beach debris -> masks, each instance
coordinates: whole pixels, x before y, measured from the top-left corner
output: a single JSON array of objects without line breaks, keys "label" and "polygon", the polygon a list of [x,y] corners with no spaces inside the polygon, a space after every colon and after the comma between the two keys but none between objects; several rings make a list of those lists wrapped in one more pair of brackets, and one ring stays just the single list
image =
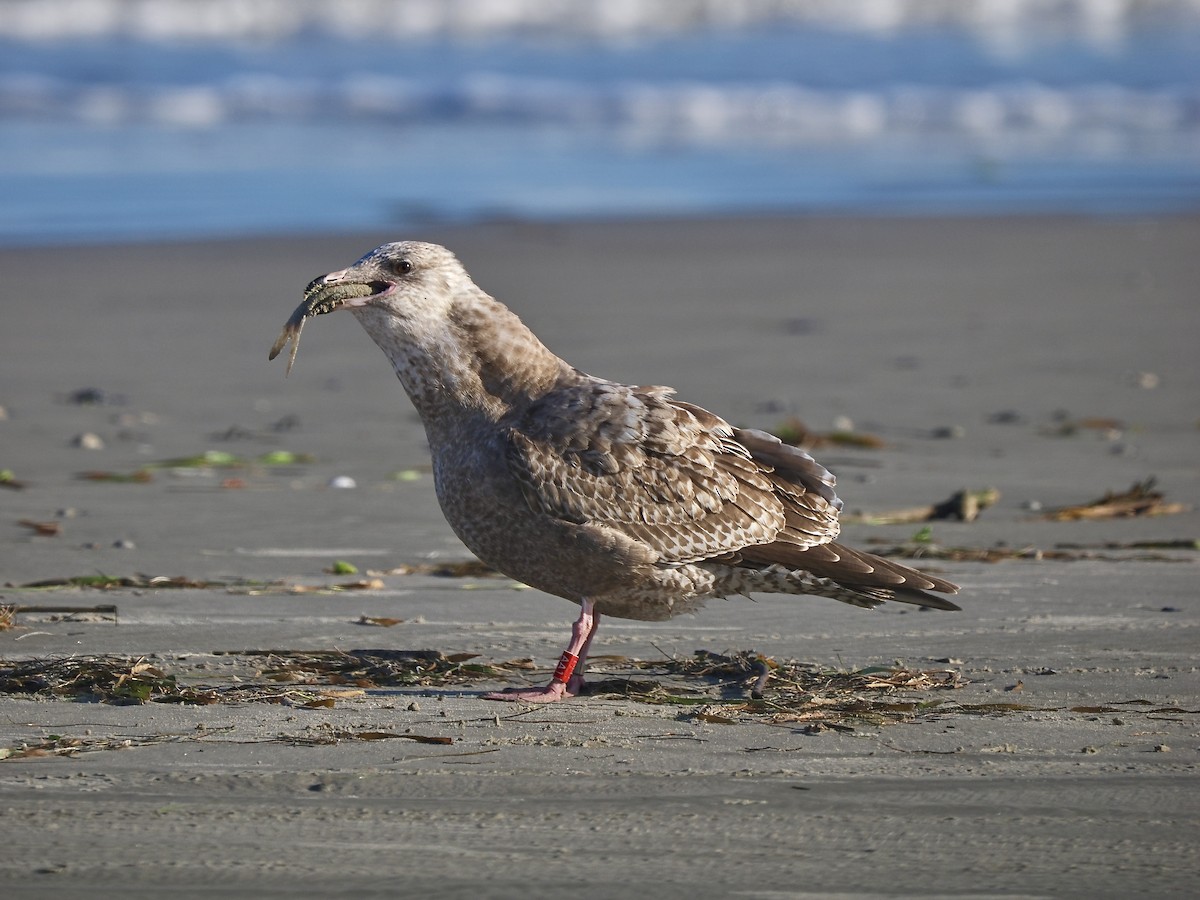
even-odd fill
[{"label": "beach debris", "polygon": [[[927,697],[928,692],[957,689],[967,683],[958,671],[945,669],[914,669],[902,665],[871,667],[855,671],[833,671],[818,665],[793,661],[779,661],[750,651],[724,654],[699,649],[691,656],[651,662],[615,657],[593,657],[594,661],[610,671],[607,678],[587,683],[585,694],[591,696],[617,695],[652,704],[683,707],[683,717],[714,724],[736,724],[749,721],[763,721],[773,724],[801,723],[813,733],[826,729],[852,731],[859,725],[879,726],[912,720],[939,707],[943,701]],[[614,674],[624,670],[653,678]]]},{"label": "beach debris", "polygon": [[295,414],[290,413],[284,415],[269,425],[269,429],[276,433],[284,433],[295,430],[301,427],[301,420],[299,416]]},{"label": "beach debris", "polygon": [[363,625],[381,627],[392,627],[402,623],[406,620],[400,618],[384,617],[375,617],[362,614],[357,621],[357,623]]},{"label": "beach debris", "polygon": [[875,435],[855,431],[850,421],[834,423],[838,425],[846,425],[850,427],[839,427],[827,432],[818,432],[811,429],[800,419],[793,416],[780,423],[770,432],[785,443],[806,450],[832,445],[866,449],[880,449],[887,446],[883,439]]},{"label": "beach debris", "polygon": [[234,424],[221,431],[213,432],[208,435],[210,440],[222,442],[242,440],[251,440],[256,438],[257,434],[253,431],[236,424]]},{"label": "beach debris", "polygon": [[500,578],[504,576],[481,561],[473,558],[468,560],[412,563],[404,564],[382,571],[369,570],[367,575],[422,575],[451,578]]},{"label": "beach debris", "polygon": [[396,739],[407,740],[425,744],[450,745],[454,743],[453,738],[446,736],[434,736],[406,733],[375,731],[361,731],[357,732],[343,731],[334,731],[331,736],[333,744],[345,740],[372,741]]},{"label": "beach debris", "polygon": [[880,525],[899,524],[949,519],[971,522],[977,518],[981,512],[996,503],[1002,494],[995,487],[972,491],[963,488],[939,503],[875,513],[845,514],[844,520]]},{"label": "beach debris", "polygon": [[[908,559],[994,563],[1009,560],[1101,561],[1124,562],[1132,561],[1185,562],[1192,560],[1190,556],[1157,552],[1109,553],[1091,549],[1082,549],[1075,545],[1057,545],[1051,550],[1030,545],[1012,546],[1002,543],[992,547],[943,546],[932,542],[915,541],[888,546],[885,538],[874,538],[867,541],[876,555]],[[1198,550],[1197,542],[1190,540],[1169,543],[1162,549],[1179,550]],[[1115,545],[1106,549],[1123,550],[1144,550],[1149,548],[1135,543]],[[1164,542],[1145,542],[1152,545]]]},{"label": "beach debris", "polygon": [[[184,703],[207,705],[217,703],[269,702],[298,706],[329,707],[334,701],[364,697],[363,687],[385,685],[419,685],[434,677],[442,684],[459,684],[485,677],[496,678],[501,667],[458,662],[435,651],[382,651],[322,652],[269,651],[256,672],[256,681],[217,685],[186,685],[156,662],[148,662],[146,658],[109,655],[79,656],[57,659],[33,659],[0,665],[0,693],[23,694],[115,704]],[[326,685],[349,686],[331,689]]]},{"label": "beach debris", "polygon": [[13,629],[16,625],[15,618],[19,608],[14,605],[5,604],[0,606],[0,631],[5,631]]},{"label": "beach debris", "polygon": [[153,481],[153,476],[147,469],[140,469],[131,473],[117,473],[108,471],[92,470],[79,473],[77,477],[84,480],[99,482],[122,483],[148,483]]},{"label": "beach debris", "polygon": [[1196,550],[1200,550],[1200,539],[1194,538],[1185,538],[1181,539],[1169,539],[1123,542],[1105,542],[1094,544],[1085,544],[1064,542],[1056,544],[1056,548],[1067,549],[1138,550],[1145,549]]},{"label": "beach debris", "polygon": [[181,576],[148,576],[144,575],[126,576],[114,576],[102,573],[82,575],[43,579],[18,585],[19,589],[38,589],[77,588],[103,590],[126,589],[160,589],[164,588],[183,589],[203,589],[227,586],[222,582],[192,579]]},{"label": "beach debris", "polygon": [[1044,511],[1039,517],[1055,521],[1069,521],[1144,516],[1158,516],[1182,513],[1190,509],[1187,505],[1179,503],[1166,503],[1163,494],[1155,489],[1156,479],[1151,477],[1135,484],[1124,492],[1107,491],[1102,497],[1087,503],[1056,508]]},{"label": "beach debris", "polygon": [[253,457],[245,457],[221,450],[208,450],[192,456],[163,459],[149,464],[146,468],[157,469],[212,468],[237,468],[253,466],[285,466],[313,462],[313,457],[284,450],[276,450]]},{"label": "beach debris", "polygon": [[[52,734],[40,741],[12,748],[0,748],[0,760],[11,760],[45,757],[74,757],[84,753],[128,749],[167,743],[204,743],[212,739],[230,740],[233,727],[214,729],[198,726],[195,730],[179,733],[163,733],[114,738]],[[345,741],[371,741],[393,739],[409,740],[417,743],[439,745],[453,745],[453,737],[369,730],[353,731],[329,728],[324,722],[299,734],[281,734],[269,739],[255,738],[254,743],[266,742],[286,744],[294,746],[316,746],[336,744]],[[329,708],[338,699],[345,699],[346,692],[338,692],[333,696],[317,698],[311,703],[300,704],[298,708],[311,709]],[[324,786],[319,783],[310,786],[309,790],[321,790]]]},{"label": "beach debris", "polygon": [[967,432],[965,427],[961,425],[951,425],[949,426],[940,426],[935,428],[930,431],[930,437],[942,440],[958,440],[966,437]]},{"label": "beach debris", "polygon": [[1109,440],[1118,440],[1124,432],[1126,427],[1124,423],[1115,418],[1099,416],[1085,417],[1074,420],[1066,410],[1059,410],[1053,416],[1054,424],[1039,430],[1041,434],[1051,437],[1072,437],[1084,432],[1093,432]]},{"label": "beach debris", "polygon": [[146,661],[144,657],[88,656],[65,659],[31,660],[0,666],[0,691],[11,694],[33,694],[91,700],[114,704],[142,703],[161,698],[182,696],[174,678]]},{"label": "beach debris", "polygon": [[[809,663],[776,660],[750,651],[719,654],[699,649],[689,657],[644,661],[618,656],[593,656],[607,677],[588,686],[590,696],[618,696],[633,702],[677,708],[680,720],[725,727],[749,723],[789,726],[802,734],[850,733],[864,727],[947,720],[959,715],[995,717],[1036,711],[1063,714],[1065,708],[1014,702],[959,702],[951,694],[969,683],[958,671],[908,666],[901,662],[844,672]],[[189,684],[170,670],[174,663],[188,663],[192,656],[162,657],[94,656],[0,662],[0,693],[113,704],[179,703],[196,705],[269,703],[316,711],[337,707],[338,702],[364,700],[370,689],[389,686],[452,689],[509,678],[520,671],[542,671],[529,658],[487,663],[471,653],[445,654],[435,650],[329,650],[243,649],[211,652],[240,670],[216,683]],[[0,749],[0,759],[60,755],[227,735],[232,729],[199,728],[180,734],[155,734],[118,740],[50,734],[38,743]],[[322,719],[299,734],[280,734],[274,741],[302,745],[399,739],[431,744],[452,744],[452,738],[368,728],[347,729]],[[1152,721],[1200,714],[1200,709],[1159,705],[1141,698],[1070,708],[1070,713],[1088,715],[1119,713],[1113,724],[1125,725],[1133,715]],[[415,699],[404,706],[410,713],[421,710]],[[504,719],[520,720],[524,712]]]},{"label": "beach debris", "polygon": [[349,575],[358,574],[358,568],[351,563],[341,560],[335,560],[332,565],[324,570],[327,574],[344,575]]},{"label": "beach debris", "polygon": [[270,649],[266,650],[213,651],[216,656],[262,659],[254,664],[254,677],[275,683],[310,684],[348,684],[363,688],[387,686],[458,686],[477,681],[504,678],[507,671],[526,670],[533,664],[528,658],[497,663],[475,662],[479,655],[469,653],[445,654],[435,650],[403,650],[381,649],[315,651]]},{"label": "beach debris", "polygon": [[243,595],[333,593],[347,591],[377,590],[386,586],[377,573],[368,573],[368,578],[332,584],[309,585],[281,580],[264,581],[252,579],[196,579],[183,576],[146,575],[142,574],[117,576],[104,573],[90,574],[42,579],[8,587],[29,590],[80,589],[105,590],[138,589],[198,589],[202,590],[221,589],[233,594]]},{"label": "beach debris", "polygon": [[[88,471],[80,473],[77,477],[87,480],[120,483],[148,483],[154,480],[154,471],[160,470],[185,472],[191,470],[216,470],[238,468],[265,468],[284,467],[312,463],[315,458],[309,455],[286,450],[276,450],[253,457],[245,457],[221,450],[209,450],[192,456],[170,458],[150,463],[131,473],[118,473],[106,471]],[[244,486],[234,484],[224,486]]]},{"label": "beach debris", "polygon": [[42,605],[10,604],[0,608],[7,611],[0,619],[7,619],[7,626],[0,620],[0,630],[16,627],[15,617],[20,614],[40,614],[49,615],[52,621],[78,621],[80,616],[90,616],[110,620],[116,625],[118,621],[118,607],[114,604],[106,604],[79,606],[75,605]]},{"label": "beach debris", "polygon": [[34,533],[40,536],[52,537],[61,534],[61,522],[57,521],[38,521],[26,519],[20,519],[18,524],[34,531]]},{"label": "beach debris", "polygon": [[24,489],[26,485],[17,479],[13,470],[5,468],[0,469],[0,487],[16,490]]},{"label": "beach debris", "polygon": [[339,475],[331,478],[328,483],[328,487],[335,489],[356,489],[357,483],[353,477],[345,475]]},{"label": "beach debris", "polygon": [[103,450],[106,446],[104,440],[97,434],[90,432],[87,432],[76,435],[71,441],[71,445],[78,448],[88,450]]},{"label": "beach debris", "polygon": [[1008,409],[1004,409],[988,415],[986,421],[990,424],[1008,425],[1023,424],[1026,420],[1024,416],[1016,410]]},{"label": "beach debris", "polygon": [[102,405],[114,405],[121,406],[126,405],[127,401],[125,395],[113,393],[100,388],[92,387],[83,387],[75,390],[66,395],[64,402],[75,405],[97,406]]},{"label": "beach debris", "polygon": [[[172,703],[201,704],[259,702],[283,703],[304,708],[330,708],[336,701],[365,696],[364,689],[385,686],[457,686],[503,679],[516,672],[537,669],[529,658],[496,663],[478,661],[476,654],[445,654],[431,650],[359,650],[347,651],[238,650],[214,652],[215,656],[238,657],[254,674],[233,684],[186,685],[159,660],[109,655],[17,661],[0,667],[0,692],[117,704]],[[603,659],[614,672],[588,689],[590,695],[620,695],[646,703],[686,707],[685,717],[729,725],[751,717],[776,722],[819,722],[852,728],[850,723],[880,725],[911,720],[918,714],[934,709],[941,702],[914,695],[961,687],[965,682],[956,670],[916,670],[901,666],[873,667],[854,672],[833,672],[812,664],[777,661],[749,651],[723,655],[701,650],[689,657],[650,662],[611,657]],[[653,672],[653,679],[628,676]]]},{"label": "beach debris", "polygon": [[320,585],[311,587],[300,585],[294,585],[288,588],[288,593],[338,592],[345,591],[363,591],[383,589],[386,585],[380,578],[367,578],[329,585]]},{"label": "beach debris", "polygon": [[310,463],[314,461],[312,456],[287,450],[274,450],[258,456],[252,463],[267,466],[286,466]]}]

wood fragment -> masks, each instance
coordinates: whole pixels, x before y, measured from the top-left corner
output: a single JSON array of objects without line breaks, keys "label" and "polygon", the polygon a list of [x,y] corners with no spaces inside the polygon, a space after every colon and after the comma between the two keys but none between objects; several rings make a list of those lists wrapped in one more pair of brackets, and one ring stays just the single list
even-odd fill
[{"label": "wood fragment", "polygon": [[1163,494],[1155,489],[1156,479],[1151,477],[1133,485],[1130,489],[1120,493],[1108,492],[1098,499],[1082,504],[1055,508],[1042,513],[1041,518],[1057,521],[1089,520],[1138,516],[1151,516],[1177,514],[1189,510],[1185,504],[1165,502]]},{"label": "wood fragment", "polygon": [[962,489],[940,503],[876,513],[865,513],[843,516],[843,521],[860,521],[869,524],[903,524],[948,519],[970,522],[975,520],[981,512],[998,501],[1001,495],[996,488],[987,488],[982,490],[970,491]]},{"label": "wood fragment", "polygon": [[387,617],[376,617],[368,616],[364,614],[357,620],[358,624],[370,626],[383,627],[393,627],[404,622],[404,619]]},{"label": "wood fragment", "polygon": [[37,521],[26,519],[21,519],[18,524],[32,530],[39,536],[58,536],[61,532],[61,523],[57,521]]}]

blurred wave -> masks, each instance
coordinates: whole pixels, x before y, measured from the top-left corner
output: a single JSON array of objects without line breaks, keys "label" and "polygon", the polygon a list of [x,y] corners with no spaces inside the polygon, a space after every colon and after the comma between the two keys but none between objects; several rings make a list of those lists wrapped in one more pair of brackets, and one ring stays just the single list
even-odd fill
[{"label": "blurred wave", "polygon": [[402,225],[418,218],[467,219],[496,214],[533,217],[775,210],[893,212],[1145,212],[1200,208],[1200,0],[440,0],[0,0],[0,242]]},{"label": "blurred wave", "polygon": [[28,40],[125,37],[143,40],[284,40],[314,34],[353,39],[395,39],[524,35],[627,39],[701,29],[799,25],[854,30],[883,34],[909,28],[949,26],[973,31],[987,41],[1011,47],[1035,35],[1077,36],[1101,43],[1115,42],[1134,28],[1200,19],[1198,0],[863,0],[336,0],[95,0],[5,0],[0,7],[0,37]]},{"label": "blurred wave", "polygon": [[358,74],[322,81],[247,73],[204,84],[83,84],[45,76],[0,75],[0,116],[114,126],[135,123],[202,129],[249,121],[427,123],[492,121],[534,127],[611,128],[631,140],[804,146],[870,140],[886,135],[998,140],[1031,146],[1056,144],[1104,146],[1104,139],[1142,141],[1195,138],[1200,131],[1200,88],[1192,85],[1142,89],[1110,84],[1050,87],[1030,81],[984,87],[886,85],[871,89],[819,89],[779,82],[708,83],[631,81],[612,84],[587,84],[496,74],[478,74],[441,86],[392,76]]}]

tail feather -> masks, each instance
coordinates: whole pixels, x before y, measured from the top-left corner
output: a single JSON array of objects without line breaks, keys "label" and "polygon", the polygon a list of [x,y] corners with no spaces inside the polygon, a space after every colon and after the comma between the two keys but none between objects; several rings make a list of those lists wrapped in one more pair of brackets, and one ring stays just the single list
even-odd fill
[{"label": "tail feather", "polygon": [[841,587],[880,602],[890,601],[907,603],[921,607],[950,611],[959,611],[961,607],[949,600],[920,590],[909,588],[892,589],[894,590],[865,587],[845,582],[837,582]]},{"label": "tail feather", "polygon": [[792,545],[777,542],[773,544],[744,548],[739,554],[742,564],[775,566],[808,573],[820,582],[836,585],[840,590],[824,594],[853,605],[874,606],[887,601],[903,602],[923,607],[945,610],[960,610],[959,606],[948,600],[930,593],[955,594],[959,589],[956,584],[891,560],[833,542],[802,550]]}]

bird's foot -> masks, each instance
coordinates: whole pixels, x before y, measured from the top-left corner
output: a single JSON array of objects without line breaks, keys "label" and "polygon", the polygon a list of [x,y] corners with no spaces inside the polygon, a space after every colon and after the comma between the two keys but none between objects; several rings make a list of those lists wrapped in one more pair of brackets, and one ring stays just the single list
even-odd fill
[{"label": "bird's foot", "polygon": [[591,602],[585,599],[581,603],[581,612],[572,629],[572,641],[559,660],[550,683],[546,687],[527,689],[513,689],[485,694],[484,699],[513,702],[550,703],[576,696],[584,691],[585,683],[583,674],[587,655],[599,616],[594,614]]},{"label": "bird's foot", "polygon": [[585,682],[581,676],[574,676],[566,683],[556,679],[544,687],[524,689],[512,688],[497,692],[491,692],[483,695],[483,699],[510,702],[551,703],[577,696],[585,691]]}]

